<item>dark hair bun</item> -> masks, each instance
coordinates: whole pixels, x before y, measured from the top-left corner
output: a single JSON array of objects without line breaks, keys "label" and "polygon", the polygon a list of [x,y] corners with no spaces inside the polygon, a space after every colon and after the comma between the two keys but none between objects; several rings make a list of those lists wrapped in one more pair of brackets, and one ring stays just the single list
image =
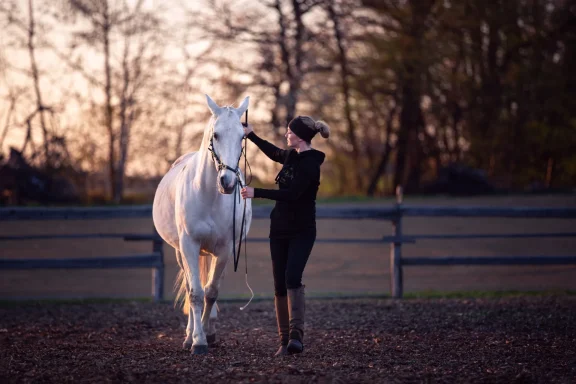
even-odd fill
[{"label": "dark hair bun", "polygon": [[330,129],[328,125],[323,121],[321,120],[319,120],[315,122],[314,127],[321,135],[324,138],[328,138],[330,134]]}]

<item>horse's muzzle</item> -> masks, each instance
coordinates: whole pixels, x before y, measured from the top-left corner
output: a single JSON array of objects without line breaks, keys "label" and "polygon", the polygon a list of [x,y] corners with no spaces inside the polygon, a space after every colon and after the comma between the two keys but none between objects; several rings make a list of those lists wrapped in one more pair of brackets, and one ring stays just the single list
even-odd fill
[{"label": "horse's muzzle", "polygon": [[234,190],[236,185],[237,179],[234,174],[233,177],[229,172],[225,172],[218,178],[220,194],[221,193],[226,194],[231,194]]}]

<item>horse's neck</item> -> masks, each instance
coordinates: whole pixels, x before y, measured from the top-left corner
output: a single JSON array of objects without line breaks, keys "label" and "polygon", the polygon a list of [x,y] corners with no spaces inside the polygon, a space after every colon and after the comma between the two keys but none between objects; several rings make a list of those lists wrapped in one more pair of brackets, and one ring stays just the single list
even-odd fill
[{"label": "horse's neck", "polygon": [[205,200],[207,206],[211,206],[214,201],[222,198],[223,195],[218,191],[217,182],[218,173],[215,167],[211,152],[208,149],[212,132],[212,127],[213,122],[211,120],[209,127],[204,133],[203,139],[199,150],[197,153],[198,159],[195,167],[191,167],[186,171],[189,172],[188,180],[193,181],[195,188],[202,196]]},{"label": "horse's neck", "polygon": [[[210,152],[205,148],[201,148],[197,153],[199,157],[196,170],[192,176],[194,181],[194,186],[195,184],[200,192],[201,190],[204,195],[208,196],[213,193],[215,195],[219,193],[217,189],[217,177],[218,175],[213,162]],[[188,172],[194,172],[191,168]]]}]

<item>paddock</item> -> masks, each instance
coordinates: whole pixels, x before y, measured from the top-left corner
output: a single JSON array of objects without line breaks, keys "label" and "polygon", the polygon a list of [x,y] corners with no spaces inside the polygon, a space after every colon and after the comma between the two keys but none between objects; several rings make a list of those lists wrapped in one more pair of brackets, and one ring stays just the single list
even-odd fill
[{"label": "paddock", "polygon": [[274,306],[271,300],[255,301],[244,311],[239,310],[240,302],[222,302],[218,325],[219,343],[205,356],[195,356],[179,348],[186,323],[184,317],[167,302],[154,303],[141,301],[76,303],[4,304],[0,308],[0,382],[7,383],[56,382],[67,383],[137,382],[141,383],[164,382],[225,383],[230,382],[293,383],[455,383],[573,383],[576,379],[576,296],[526,296],[465,299],[363,299],[347,300],[311,299],[307,304],[306,349],[303,354],[279,359],[271,357],[276,349]]},{"label": "paddock", "polygon": [[[173,306],[172,284],[178,268],[172,251],[165,245],[165,301],[151,302],[151,269],[72,269],[0,270],[0,378],[0,382],[212,382],[317,383],[475,382],[570,383],[576,381],[576,272],[576,265],[436,266],[411,266],[404,268],[404,299],[391,299],[390,244],[376,242],[352,243],[317,242],[304,276],[308,294],[306,348],[302,356],[291,356],[281,360],[271,358],[277,344],[268,245],[264,242],[248,242],[248,279],[258,298],[243,311],[238,310],[250,297],[244,279],[244,254],[236,274],[230,262],[222,289],[217,333],[220,340],[207,356],[194,356],[180,349],[187,319]],[[420,240],[402,245],[402,257],[461,255],[489,257],[517,255],[573,256],[576,245],[575,237],[561,237]],[[575,218],[470,218],[408,217],[403,220],[404,235],[428,234],[571,233],[576,227]],[[28,241],[3,241],[0,250],[3,259],[88,257],[151,253],[151,242],[126,242],[121,239],[51,239]],[[114,233],[151,233],[151,219],[0,221],[1,236],[28,234]],[[408,202],[432,206],[537,207],[576,208],[574,195],[456,199],[427,199]],[[319,220],[318,239],[377,239],[394,234],[390,222],[371,220]],[[249,238],[266,238],[268,220],[254,220]],[[463,298],[412,298],[433,291]],[[372,203],[339,205],[369,207]],[[516,295],[493,291],[520,291]],[[18,299],[45,299],[30,302]]]}]

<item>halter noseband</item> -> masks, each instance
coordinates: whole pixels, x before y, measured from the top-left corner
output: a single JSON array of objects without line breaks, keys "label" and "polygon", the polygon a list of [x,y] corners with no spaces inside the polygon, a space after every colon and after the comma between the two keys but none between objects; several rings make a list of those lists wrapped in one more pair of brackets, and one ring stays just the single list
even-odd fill
[{"label": "halter noseband", "polygon": [[233,168],[226,164],[221,161],[214,148],[213,142],[214,132],[210,139],[210,144],[209,142],[208,150],[211,154],[216,167],[219,172],[226,169],[231,171],[235,173],[238,181],[242,187],[242,184],[240,174],[240,169],[238,165],[240,161],[242,154],[242,149],[238,159],[236,168]]}]

